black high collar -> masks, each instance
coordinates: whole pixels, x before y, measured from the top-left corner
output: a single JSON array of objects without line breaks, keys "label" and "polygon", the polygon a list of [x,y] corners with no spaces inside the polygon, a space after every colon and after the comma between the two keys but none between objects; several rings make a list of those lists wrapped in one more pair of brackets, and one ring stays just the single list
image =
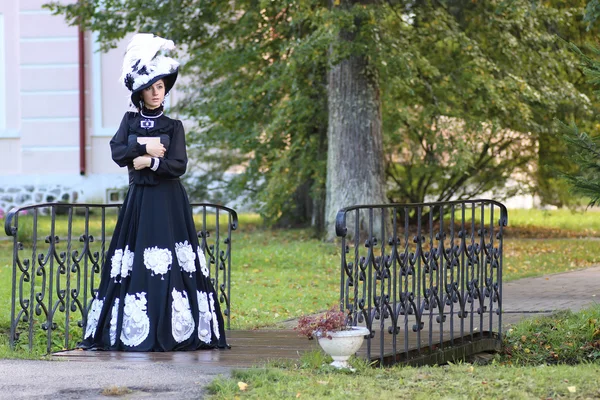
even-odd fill
[{"label": "black high collar", "polygon": [[141,112],[146,116],[150,116],[150,117],[158,115],[162,113],[164,109],[164,108],[162,105],[152,110],[148,109],[144,106],[142,108]]}]

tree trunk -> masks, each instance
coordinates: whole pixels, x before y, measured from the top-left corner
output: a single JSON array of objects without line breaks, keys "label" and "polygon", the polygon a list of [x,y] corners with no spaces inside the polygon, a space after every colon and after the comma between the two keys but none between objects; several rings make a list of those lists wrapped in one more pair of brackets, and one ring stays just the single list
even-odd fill
[{"label": "tree trunk", "polygon": [[[335,238],[335,220],[337,212],[344,207],[361,204],[381,204],[386,202],[385,187],[385,177],[381,115],[381,103],[378,84],[375,77],[368,74],[366,57],[359,55],[352,55],[331,68],[328,77],[328,147],[326,197],[326,237],[329,241]],[[341,40],[352,40],[349,34],[343,34]]]}]

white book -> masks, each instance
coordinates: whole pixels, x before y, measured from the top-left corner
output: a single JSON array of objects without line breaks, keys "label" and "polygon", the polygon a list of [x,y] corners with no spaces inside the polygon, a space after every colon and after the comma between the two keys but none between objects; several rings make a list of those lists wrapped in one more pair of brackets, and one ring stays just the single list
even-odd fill
[{"label": "white book", "polygon": [[160,138],[156,137],[137,137],[137,142],[141,144],[158,143],[156,144],[160,143]]}]

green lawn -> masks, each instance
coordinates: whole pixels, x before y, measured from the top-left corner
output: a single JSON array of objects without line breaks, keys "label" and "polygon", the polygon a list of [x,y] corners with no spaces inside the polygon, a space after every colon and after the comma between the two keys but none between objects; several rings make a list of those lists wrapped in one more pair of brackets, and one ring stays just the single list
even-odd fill
[{"label": "green lawn", "polygon": [[575,270],[585,268],[600,262],[600,240],[596,238],[575,238],[571,239],[507,239],[504,243],[504,265],[503,276],[505,282],[526,277],[530,277]]},{"label": "green lawn", "polygon": [[503,354],[497,354],[490,365],[484,366],[462,363],[439,366],[417,368],[397,366],[389,368],[371,368],[364,360],[354,359],[352,364],[356,372],[334,370],[327,364],[332,360],[319,350],[305,354],[299,361],[274,364],[241,371],[234,371],[230,378],[218,378],[210,384],[209,389],[213,399],[230,399],[237,398],[260,399],[266,398],[289,399],[301,398],[316,399],[429,399],[433,398],[456,399],[547,399],[569,398],[584,399],[600,398],[600,305],[575,313],[567,311],[550,316],[521,321],[507,332]]},{"label": "green lawn", "polygon": [[[259,368],[234,372],[231,379],[218,378],[210,384],[213,399],[361,399],[483,399],[558,399],[562,398],[585,399],[597,399],[600,395],[599,377],[600,365],[592,364],[574,366],[553,366],[515,367],[495,365],[485,366],[475,366],[467,364],[427,367],[358,368],[356,373],[341,372],[322,367],[312,368]],[[247,384],[244,391],[239,389]]]},{"label": "green lawn", "polygon": [[[506,237],[511,238],[545,238],[600,237],[600,209],[595,208],[585,211],[574,211],[566,209],[553,210],[523,209],[508,210],[508,225],[505,229]],[[465,225],[469,225],[472,218],[471,208],[465,211]],[[458,210],[455,215],[455,224],[460,225],[462,221],[462,211]],[[488,209],[483,216],[486,225],[490,225],[490,213]],[[481,222],[481,213],[477,208],[474,215],[476,223]],[[499,209],[494,210],[494,224],[497,224],[500,217]],[[446,224],[449,225],[450,217],[446,217]]]},{"label": "green lawn", "polygon": [[546,210],[530,209],[532,210],[517,209],[508,211],[509,219],[509,227],[522,228],[520,229],[529,228],[538,233],[539,238],[545,230],[560,233],[567,231],[575,234],[579,236],[591,236],[600,237],[600,210],[596,208],[585,211],[573,211],[565,209],[553,210]]}]

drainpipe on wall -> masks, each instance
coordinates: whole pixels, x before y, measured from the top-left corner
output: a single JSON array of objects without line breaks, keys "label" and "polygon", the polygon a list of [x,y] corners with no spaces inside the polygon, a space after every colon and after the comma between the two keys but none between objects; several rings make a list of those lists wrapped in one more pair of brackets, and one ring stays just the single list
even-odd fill
[{"label": "drainpipe on wall", "polygon": [[78,30],[79,64],[78,73],[79,71],[79,155],[80,175],[86,175],[86,127],[85,114],[86,110],[85,95],[85,55],[84,32],[80,24]]}]

